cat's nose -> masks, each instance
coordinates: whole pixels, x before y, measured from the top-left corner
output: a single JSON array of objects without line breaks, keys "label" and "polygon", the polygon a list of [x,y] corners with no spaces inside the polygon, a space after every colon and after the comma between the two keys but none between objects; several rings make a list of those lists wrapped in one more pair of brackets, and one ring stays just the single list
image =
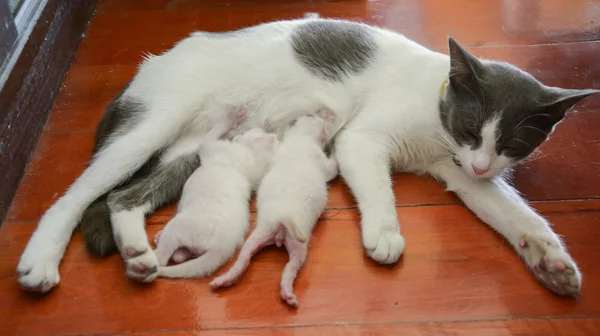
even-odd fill
[{"label": "cat's nose", "polygon": [[478,167],[474,165],[472,165],[473,170],[476,175],[482,175],[488,172],[489,171],[489,167],[483,168]]}]

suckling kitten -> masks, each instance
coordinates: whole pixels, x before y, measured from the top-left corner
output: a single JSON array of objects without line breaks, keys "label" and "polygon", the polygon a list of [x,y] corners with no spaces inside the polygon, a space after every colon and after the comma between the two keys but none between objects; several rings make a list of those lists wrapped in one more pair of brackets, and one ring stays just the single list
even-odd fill
[{"label": "suckling kitten", "polygon": [[[185,183],[177,214],[160,234],[155,252],[159,262],[159,276],[171,278],[198,278],[210,275],[233,256],[235,252],[242,244],[249,225],[249,201],[252,191],[265,173],[278,141],[274,134],[268,134],[260,129],[252,129],[240,135],[235,136],[231,142],[219,139],[245,119],[245,110],[236,107],[228,115],[217,122],[207,135],[199,149],[202,166],[195,171]],[[166,266],[172,256],[179,262],[192,255],[199,255],[199,257],[174,266]]]},{"label": "suckling kitten", "polygon": [[327,182],[338,175],[337,163],[334,156],[327,158],[323,151],[324,143],[327,136],[325,129],[325,121],[334,118],[330,112],[323,110],[317,116],[301,116],[285,134],[282,142],[276,151],[271,167],[260,184],[257,196],[257,226],[244,245],[235,264],[226,274],[216,278],[211,283],[211,287],[215,289],[235,283],[247,268],[253,255],[266,246],[275,244],[279,247],[285,245],[289,255],[289,261],[286,265],[281,278],[281,298],[291,306],[298,307],[298,302],[293,290],[293,283],[299,270],[306,260],[308,242],[315,224],[325,208],[327,200]]}]

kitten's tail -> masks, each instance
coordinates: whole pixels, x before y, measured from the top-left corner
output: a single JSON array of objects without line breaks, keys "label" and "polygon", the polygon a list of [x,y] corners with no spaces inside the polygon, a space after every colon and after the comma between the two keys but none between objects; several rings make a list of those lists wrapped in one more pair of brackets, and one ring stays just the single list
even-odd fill
[{"label": "kitten's tail", "polygon": [[298,221],[293,218],[293,216],[288,216],[280,219],[279,221],[286,229],[289,233],[294,235],[297,240],[302,243],[306,242],[308,238],[308,236],[306,232],[300,228],[296,224]]},{"label": "kitten's tail", "polygon": [[107,257],[117,252],[117,247],[114,238],[110,218],[110,211],[107,202],[107,193],[97,199],[85,209],[80,223],[84,241],[88,250],[94,255],[101,257]]},{"label": "kitten's tail", "polygon": [[171,266],[159,267],[159,276],[167,278],[203,278],[211,275],[233,256],[235,249],[231,253],[218,248],[212,247],[199,257],[198,258],[189,260],[183,263]]}]

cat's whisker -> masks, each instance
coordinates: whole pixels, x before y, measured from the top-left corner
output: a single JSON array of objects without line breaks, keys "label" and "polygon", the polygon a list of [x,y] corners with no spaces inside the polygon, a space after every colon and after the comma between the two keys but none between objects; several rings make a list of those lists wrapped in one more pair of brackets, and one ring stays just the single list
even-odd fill
[{"label": "cat's whisker", "polygon": [[526,126],[521,126],[518,130],[517,128],[517,132],[522,128],[530,128],[538,131],[542,133],[546,136],[548,136],[548,133],[534,126],[524,125]]},{"label": "cat's whisker", "polygon": [[520,127],[524,122],[533,117],[538,116],[545,116],[549,117],[551,116],[550,114],[542,113],[537,113],[539,114],[534,114],[525,118],[514,127],[513,130],[517,130],[514,132],[517,133],[520,128]]},{"label": "cat's whisker", "polygon": [[535,148],[535,146],[533,146],[525,141],[517,138],[515,138],[512,140],[520,142],[527,145],[528,146],[532,148]]}]

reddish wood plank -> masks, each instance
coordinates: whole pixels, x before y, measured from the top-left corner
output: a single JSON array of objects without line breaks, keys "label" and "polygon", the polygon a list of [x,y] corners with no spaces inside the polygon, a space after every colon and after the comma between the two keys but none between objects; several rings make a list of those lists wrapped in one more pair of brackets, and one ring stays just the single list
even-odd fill
[{"label": "reddish wood plank", "polygon": [[[550,43],[579,41],[593,39],[598,31],[598,10],[593,1],[583,0],[555,0],[510,2],[499,0],[476,1],[464,0],[443,1],[433,0],[418,1],[414,0],[384,0],[372,1],[360,0],[340,1],[258,0],[238,0],[234,3],[217,0],[202,1],[192,0],[161,0],[139,1],[109,0],[100,2],[97,11],[201,11],[213,8],[231,8],[249,7],[255,13],[285,17],[286,13],[293,11],[301,14],[305,11],[313,11],[326,15],[331,8],[348,7],[354,9],[346,13],[353,16],[357,16],[366,21],[396,29],[410,36],[415,35],[434,45],[445,44],[445,35],[450,32],[460,39],[469,40],[469,45]],[[475,25],[479,29],[472,29]]]},{"label": "reddish wood plank", "polygon": [[[0,306],[0,335],[73,334],[244,327],[290,326],[341,323],[366,323],[411,322],[538,318],[542,317],[569,318],[596,317],[600,312],[600,270],[597,266],[597,257],[600,253],[600,231],[594,229],[600,218],[600,212],[560,213],[548,215],[558,233],[564,235],[574,257],[578,261],[584,275],[583,293],[579,301],[557,298],[538,285],[510,248],[494,233],[483,225],[461,206],[399,208],[398,213],[408,243],[402,262],[392,267],[381,267],[366,257],[361,247],[356,210],[328,211],[314,233],[306,265],[299,275],[296,288],[301,305],[296,313],[280,303],[278,296],[278,281],[287,256],[283,251],[272,248],[258,254],[240,285],[214,294],[208,288],[208,279],[200,280],[170,281],[161,279],[149,287],[133,283],[124,276],[121,262],[117,256],[104,260],[92,259],[85,251],[78,232],[69,248],[61,267],[62,281],[59,287],[46,297],[38,298],[22,293],[15,282],[14,271],[20,254],[33,228],[33,223],[5,223],[0,231],[0,291],[4,294]],[[163,225],[151,225],[148,230],[152,235]]]},{"label": "reddish wood plank", "polygon": [[[272,328],[242,329],[233,329],[202,331],[184,331],[160,332],[160,336],[174,336],[195,335],[218,336],[224,335],[231,336],[287,336],[302,335],[325,336],[357,336],[361,335],[380,336],[394,335],[413,336],[438,335],[471,336],[529,336],[533,335],[556,336],[571,336],[596,335],[600,333],[600,319],[565,319],[563,320],[542,320],[508,321],[462,322],[416,323],[360,325],[332,326],[319,326]],[[159,333],[134,333],[133,336],[150,336],[159,335]]]},{"label": "reddish wood plank", "polygon": [[498,0],[477,2],[466,0],[441,2],[436,0],[413,1],[350,1],[256,6],[206,7],[199,1],[196,9],[174,10],[159,10],[98,12],[92,22],[86,39],[81,46],[76,60],[83,64],[98,64],[138,62],[141,50],[157,53],[168,48],[194,30],[218,31],[233,30],[269,21],[302,17],[308,12],[320,13],[324,17],[330,17],[364,21],[395,30],[435,50],[446,50],[447,36],[451,35],[464,45],[470,47],[542,44],[595,40],[598,33],[598,24],[600,17],[600,9],[592,2],[581,0],[567,2],[563,0],[533,1],[529,5]]}]

